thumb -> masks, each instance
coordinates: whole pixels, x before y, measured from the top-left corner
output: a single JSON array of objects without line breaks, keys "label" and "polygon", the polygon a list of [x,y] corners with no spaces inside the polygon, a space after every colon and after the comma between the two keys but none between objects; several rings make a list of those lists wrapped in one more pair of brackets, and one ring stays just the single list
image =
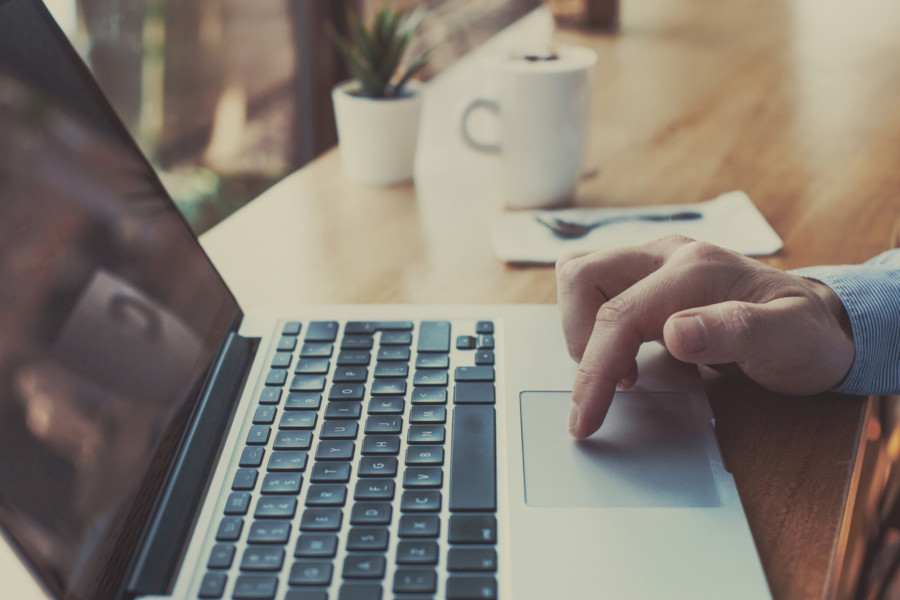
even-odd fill
[{"label": "thumb", "polygon": [[665,322],[663,334],[665,345],[674,357],[685,362],[709,364],[719,364],[737,362],[756,356],[779,343],[786,332],[779,326],[778,311],[772,311],[768,305],[731,301],[680,312],[673,315]]}]

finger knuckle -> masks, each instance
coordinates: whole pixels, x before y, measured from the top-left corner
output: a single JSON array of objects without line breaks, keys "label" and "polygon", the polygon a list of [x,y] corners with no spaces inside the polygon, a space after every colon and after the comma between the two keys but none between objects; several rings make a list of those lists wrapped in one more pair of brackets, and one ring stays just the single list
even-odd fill
[{"label": "finger knuckle", "polygon": [[626,318],[629,308],[629,302],[625,294],[621,294],[610,299],[601,305],[596,314],[595,323],[601,325],[615,324],[620,322]]},{"label": "finger knuckle", "polygon": [[734,340],[737,344],[746,345],[752,343],[753,340],[757,338],[762,326],[761,318],[759,312],[752,310],[747,305],[740,303],[734,303],[725,307],[722,320],[728,333]]},{"label": "finger knuckle", "polygon": [[586,264],[584,254],[570,254],[559,259],[556,264],[556,274],[558,287],[562,290],[570,290],[577,286],[579,282],[583,279],[583,272]]}]

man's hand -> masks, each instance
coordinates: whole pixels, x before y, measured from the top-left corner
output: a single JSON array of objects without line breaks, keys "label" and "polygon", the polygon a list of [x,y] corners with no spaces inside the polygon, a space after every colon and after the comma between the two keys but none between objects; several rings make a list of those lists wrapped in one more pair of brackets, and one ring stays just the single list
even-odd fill
[{"label": "man's hand", "polygon": [[670,236],[642,246],[565,257],[557,262],[558,297],[569,354],[580,364],[573,386],[573,406],[569,421],[569,430],[576,438],[588,437],[601,426],[617,388],[629,388],[637,378],[636,356],[641,343],[661,339],[674,357],[686,362],[719,365],[732,364],[753,380],[772,390],[792,394],[814,394],[832,388],[844,378],[852,365],[855,351],[848,317],[837,295],[824,284],[789,274],[719,247],[680,236]]}]

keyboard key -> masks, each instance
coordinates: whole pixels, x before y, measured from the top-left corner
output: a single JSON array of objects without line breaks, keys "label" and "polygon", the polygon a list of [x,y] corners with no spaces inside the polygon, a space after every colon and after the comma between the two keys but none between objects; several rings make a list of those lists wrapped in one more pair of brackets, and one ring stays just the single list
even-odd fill
[{"label": "keyboard key", "polygon": [[477,334],[494,334],[494,322],[486,320],[477,321],[475,330]]},{"label": "keyboard key", "polygon": [[200,588],[198,592],[198,597],[204,599],[213,599],[222,597],[227,581],[227,576],[223,573],[206,573],[202,579]]},{"label": "keyboard key", "polygon": [[232,492],[229,496],[224,511],[225,515],[239,516],[246,515],[250,504],[251,496],[249,492]]},{"label": "keyboard key", "polygon": [[438,406],[416,405],[411,408],[409,418],[411,424],[445,424],[447,412],[445,406]]},{"label": "keyboard key", "polygon": [[339,366],[335,371],[333,378],[334,382],[344,383],[365,382],[368,378],[368,368],[365,366]]},{"label": "keyboard key", "polygon": [[389,456],[364,456],[359,463],[359,470],[358,475],[361,477],[392,477],[396,476],[398,469],[398,462],[397,458]]},{"label": "keyboard key", "polygon": [[216,541],[225,542],[237,541],[240,537],[243,527],[243,519],[236,517],[225,517],[220,522],[216,536]]},{"label": "keyboard key", "polygon": [[265,452],[264,448],[257,446],[250,446],[243,449],[239,464],[242,467],[258,467],[261,465]]},{"label": "keyboard key", "polygon": [[263,479],[260,490],[262,494],[292,494],[294,495],[299,494],[303,479],[302,474],[298,473],[267,473]]},{"label": "keyboard key", "polygon": [[[493,383],[487,382],[459,382],[454,388],[454,402],[457,404],[495,404],[495,391]],[[479,369],[485,367],[475,367]]]},{"label": "keyboard key", "polygon": [[310,448],[312,439],[312,432],[308,431],[296,431],[287,430],[285,431],[277,431],[274,443],[275,450],[307,450]]},{"label": "keyboard key", "polygon": [[313,483],[346,483],[350,481],[351,465],[347,462],[316,463],[313,467],[310,478]]},{"label": "keyboard key", "polygon": [[409,368],[408,364],[400,362],[380,362],[375,365],[374,376],[377,378],[406,378],[409,372]]},{"label": "keyboard key", "polygon": [[376,398],[372,398],[369,403],[368,413],[372,415],[389,414],[403,414],[405,407],[405,401],[403,397],[380,397]]},{"label": "keyboard key", "polygon": [[448,386],[448,372],[441,370],[422,370],[415,373],[413,381],[414,386],[420,387],[443,386]]},{"label": "keyboard key", "polygon": [[490,350],[494,348],[494,339],[493,335],[478,335],[477,340],[477,348],[480,350]]},{"label": "keyboard key", "polygon": [[361,418],[362,408],[361,402],[342,402],[340,403],[329,403],[326,408],[325,415],[325,419],[332,419],[355,420]]},{"label": "keyboard key", "polygon": [[416,360],[416,369],[448,369],[450,364],[449,354],[418,354]]},{"label": "keyboard key", "polygon": [[255,511],[255,518],[291,519],[295,513],[298,501],[294,498],[268,497],[262,497],[257,503]]},{"label": "keyboard key", "polygon": [[450,548],[447,560],[447,569],[452,572],[496,572],[498,559],[496,550],[492,548]]},{"label": "keyboard key", "polygon": [[287,544],[291,529],[291,522],[278,520],[265,520],[252,522],[248,536],[248,543],[255,544]]},{"label": "keyboard key", "polygon": [[375,379],[372,384],[371,389],[371,395],[376,396],[390,396],[405,395],[407,388],[406,380],[394,378],[396,379]]},{"label": "keyboard key", "polygon": [[451,324],[447,321],[423,321],[420,326],[417,349],[419,353],[438,352],[449,352],[450,348]]},{"label": "keyboard key", "polygon": [[443,447],[439,446],[421,445],[423,446],[410,446],[407,450],[405,464],[407,465],[426,466],[441,466],[444,462],[444,451]]},{"label": "keyboard key", "polygon": [[234,589],[232,593],[232,598],[236,600],[269,600],[274,599],[277,591],[278,581],[276,576],[272,575],[242,575],[237,578]]},{"label": "keyboard key", "polygon": [[342,340],[341,345],[341,350],[369,350],[373,348],[374,344],[374,338],[370,335],[360,335],[346,334]]},{"label": "keyboard key", "polygon": [[279,429],[283,430],[300,429],[314,429],[316,424],[318,415],[314,412],[300,411],[287,411],[283,414],[279,424]]},{"label": "keyboard key", "polygon": [[312,534],[304,533],[299,536],[295,548],[295,557],[300,558],[327,558],[336,556],[338,543],[338,539],[336,535],[326,534]]},{"label": "keyboard key", "polygon": [[357,500],[393,500],[395,492],[395,481],[388,479],[367,479],[357,481],[354,497]]},{"label": "keyboard key", "polygon": [[333,342],[336,338],[338,327],[338,323],[334,321],[314,321],[309,324],[304,340],[308,342]]},{"label": "keyboard key", "polygon": [[460,350],[471,350],[476,348],[477,341],[475,337],[467,335],[462,335],[457,337],[456,342],[456,348]]},{"label": "keyboard key", "polygon": [[405,491],[401,497],[401,511],[405,513],[412,512],[438,512],[441,510],[442,498],[440,491],[430,490],[418,490],[416,491]]},{"label": "keyboard key", "polygon": [[497,600],[497,583],[495,579],[491,577],[468,577],[452,576],[447,579],[446,590],[446,596],[447,600]]},{"label": "keyboard key", "polygon": [[403,423],[402,417],[391,415],[380,415],[376,416],[371,416],[366,419],[365,432],[367,435],[376,434],[401,434]]},{"label": "keyboard key", "polygon": [[291,321],[284,324],[282,331],[282,335],[287,336],[297,336],[301,332],[302,326],[301,322]]},{"label": "keyboard key", "polygon": [[373,333],[376,331],[411,331],[415,325],[410,321],[369,321],[363,322],[351,321],[346,324],[345,328],[345,332],[354,334],[361,333]]},{"label": "keyboard key", "polygon": [[284,557],[285,554],[283,549],[279,548],[259,546],[251,546],[244,552],[240,567],[241,571],[279,571],[283,565]]},{"label": "keyboard key", "polygon": [[408,489],[413,488],[440,488],[443,483],[443,473],[442,469],[434,467],[410,467],[405,470],[403,486]]},{"label": "keyboard key", "polygon": [[338,531],[341,525],[343,514],[340,509],[331,509],[309,508],[304,511],[301,520],[300,531]]},{"label": "keyboard key", "polygon": [[249,468],[239,468],[236,473],[232,485],[232,490],[239,491],[248,491],[254,489],[257,478],[257,470]]},{"label": "keyboard key", "polygon": [[278,404],[280,401],[282,390],[278,387],[267,387],[260,393],[259,404]]},{"label": "keyboard key", "polygon": [[307,561],[304,560],[293,563],[288,580],[289,585],[309,586],[314,585],[325,586],[331,583],[333,572],[333,568],[331,562]]},{"label": "keyboard key", "polygon": [[292,380],[290,387],[290,391],[295,392],[320,392],[324,390],[326,378],[322,375],[295,375]]},{"label": "keyboard key", "polygon": [[371,361],[371,353],[368,351],[360,351],[342,350],[338,356],[337,363],[339,366],[368,365]]},{"label": "keyboard key", "polygon": [[476,352],[475,359],[475,364],[481,366],[490,366],[495,364],[495,356],[493,351],[487,350],[481,350]]},{"label": "keyboard key", "polygon": [[342,506],[346,503],[347,490],[344,485],[334,484],[316,484],[309,487],[306,500],[306,506]]},{"label": "keyboard key", "polygon": [[285,451],[279,450],[272,453],[267,466],[267,470],[271,472],[294,471],[301,471],[305,470],[308,460],[308,452],[304,451]]},{"label": "keyboard key", "polygon": [[276,407],[269,405],[261,405],[256,408],[253,419],[253,424],[259,424],[270,425],[274,423],[275,416],[277,411]]},{"label": "keyboard key", "polygon": [[477,367],[462,366],[455,369],[454,379],[458,382],[491,382],[495,380],[495,373],[493,367],[485,366],[475,366]]},{"label": "keyboard key", "polygon": [[284,385],[287,379],[287,371],[283,369],[273,369],[267,374],[265,385],[268,386],[279,387]]},{"label": "keyboard key", "polygon": [[357,583],[344,583],[340,589],[337,600],[382,600],[382,589],[381,585],[374,583],[367,583],[363,584]]},{"label": "keyboard key", "polygon": [[411,355],[409,347],[395,346],[388,346],[386,347],[380,347],[377,354],[377,361],[408,361]]},{"label": "keyboard key", "polygon": [[392,516],[392,507],[389,503],[373,502],[362,502],[354,504],[351,510],[350,523],[353,525],[386,525],[390,524]]},{"label": "keyboard key", "polygon": [[352,400],[359,401],[363,400],[365,392],[365,386],[362,384],[348,384],[334,384],[329,391],[329,400],[337,401],[340,400]]},{"label": "keyboard key", "polygon": [[287,369],[290,365],[292,361],[292,353],[288,352],[276,352],[273,358],[270,366],[274,369]]},{"label": "keyboard key", "polygon": [[453,418],[453,436],[451,447],[449,490],[449,507],[451,511],[496,511],[496,454],[495,431],[495,412],[493,407],[484,405],[460,405],[455,408]]},{"label": "keyboard key", "polygon": [[212,550],[207,565],[208,568],[213,569],[227,569],[231,567],[235,554],[235,546],[231,544],[216,544]]},{"label": "keyboard key", "polygon": [[295,374],[316,375],[322,375],[327,374],[330,368],[330,361],[326,358],[306,358],[299,361],[295,370]]},{"label": "keyboard key", "polygon": [[394,574],[393,591],[396,593],[421,593],[432,594],[436,592],[437,582],[437,577],[436,572],[432,570],[412,569],[398,569]]},{"label": "keyboard key", "polygon": [[411,332],[383,332],[380,339],[380,344],[385,346],[392,345],[404,345],[409,346],[412,342],[412,336]]},{"label": "keyboard key", "polygon": [[332,343],[312,342],[305,342],[301,348],[300,357],[303,358],[329,358],[332,356],[334,348]]},{"label": "keyboard key", "polygon": [[438,516],[432,515],[412,515],[409,514],[401,516],[399,523],[398,534],[401,538],[437,538],[440,533],[440,520]]},{"label": "keyboard key", "polygon": [[451,544],[497,544],[497,521],[495,515],[482,514],[480,515],[451,515],[449,523],[449,540]]},{"label": "keyboard key", "polygon": [[442,387],[430,388],[414,387],[412,392],[411,401],[414,405],[428,404],[433,405],[442,405],[447,403],[448,397],[447,389]]},{"label": "keyboard key", "polygon": [[[357,438],[359,430],[358,422],[345,420],[329,420],[324,423],[320,432],[320,438],[324,440],[353,440]],[[329,418],[328,413],[325,418]]]},{"label": "keyboard key", "polygon": [[445,440],[445,427],[442,425],[411,425],[409,429],[407,440],[408,444],[443,444]]},{"label": "keyboard key", "polygon": [[335,461],[343,461],[352,459],[355,451],[355,442],[344,440],[324,440],[319,443],[316,453],[316,460]]},{"label": "keyboard key", "polygon": [[386,569],[386,560],[384,556],[375,554],[351,554],[345,558],[342,571],[342,576],[347,579],[380,579],[384,577]]},{"label": "keyboard key", "polygon": [[284,600],[329,600],[327,591],[310,589],[295,589],[293,590],[289,590],[284,597]]},{"label": "keyboard key", "polygon": [[288,395],[284,408],[287,410],[318,410],[321,404],[322,396],[320,393],[312,392],[293,392]]},{"label": "keyboard key", "polygon": [[355,527],[349,530],[347,545],[347,550],[352,551],[383,551],[387,550],[389,541],[389,533],[387,528]]},{"label": "keyboard key", "polygon": [[252,425],[249,430],[246,440],[246,444],[251,445],[264,445],[268,443],[271,427],[263,425]]},{"label": "keyboard key", "polygon": [[400,446],[400,439],[398,436],[382,435],[368,435],[364,438],[361,453],[364,455],[395,455],[399,454]]},{"label": "keyboard key", "polygon": [[431,541],[416,541],[403,541],[399,542],[396,552],[396,563],[399,565],[437,565],[439,554],[438,543]]},{"label": "keyboard key", "polygon": [[294,336],[287,335],[281,337],[277,345],[277,351],[283,351],[291,352],[296,349],[297,340]]}]

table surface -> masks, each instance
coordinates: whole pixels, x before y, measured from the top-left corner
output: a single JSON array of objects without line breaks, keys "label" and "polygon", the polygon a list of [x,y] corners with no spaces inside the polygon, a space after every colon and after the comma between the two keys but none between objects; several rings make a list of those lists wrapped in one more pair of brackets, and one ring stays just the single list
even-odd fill
[{"label": "table surface", "polygon": [[[579,184],[576,200],[579,205],[621,206],[702,201],[734,189],[745,190],[784,241],[784,249],[762,260],[779,268],[861,262],[893,245],[900,208],[900,63],[900,5],[892,0],[863,0],[850,4],[833,0],[655,0],[624,3],[617,33],[554,30],[551,15],[542,8],[491,41],[493,47],[524,39],[590,46],[598,53],[587,169],[595,175]],[[503,198],[492,185],[490,160],[465,150],[456,133],[459,104],[478,90],[477,56],[466,58],[432,82],[425,110],[415,183],[379,189],[351,184],[342,178],[339,153],[333,150],[299,171],[203,236],[202,243],[245,309],[277,301],[311,303],[553,303],[556,295],[553,269],[507,266],[493,257],[485,220],[503,210]],[[725,460],[733,472],[774,598],[834,597],[846,544],[848,523],[869,409],[867,399],[825,394],[805,398],[780,395],[703,370]]]}]

